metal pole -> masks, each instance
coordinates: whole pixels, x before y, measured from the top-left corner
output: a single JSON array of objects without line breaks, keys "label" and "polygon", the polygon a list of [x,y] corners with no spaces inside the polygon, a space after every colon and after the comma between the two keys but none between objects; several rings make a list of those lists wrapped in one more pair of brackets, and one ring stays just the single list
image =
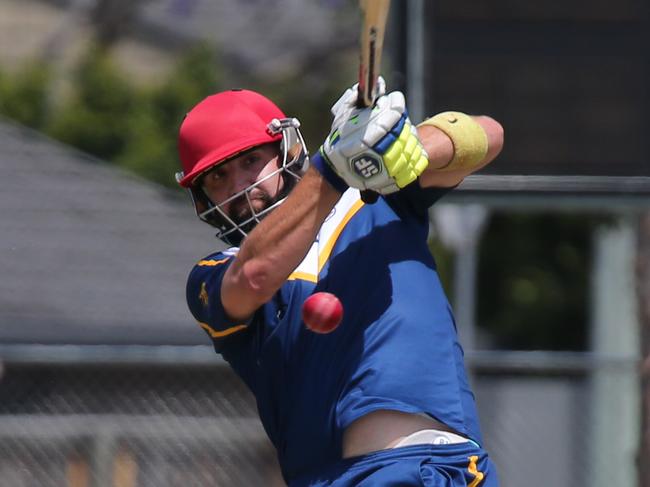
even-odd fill
[{"label": "metal pole", "polygon": [[406,43],[407,47],[406,57],[407,61],[406,71],[409,114],[411,119],[414,123],[418,123],[423,120],[425,115],[424,74],[424,0],[409,0],[407,3],[407,26],[406,33],[407,39]]},{"label": "metal pole", "polygon": [[476,283],[478,271],[478,244],[479,236],[473,238],[467,244],[457,249],[454,260],[454,312],[459,330],[458,330],[461,342],[465,350],[472,351],[477,348],[476,337]]}]

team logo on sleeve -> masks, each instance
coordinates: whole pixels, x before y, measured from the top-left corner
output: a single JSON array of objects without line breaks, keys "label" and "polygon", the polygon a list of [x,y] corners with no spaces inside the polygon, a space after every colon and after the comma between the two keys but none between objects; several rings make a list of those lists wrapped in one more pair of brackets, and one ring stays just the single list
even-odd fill
[{"label": "team logo on sleeve", "polygon": [[368,179],[380,173],[381,171],[381,165],[377,158],[370,154],[366,153],[359,156],[351,160],[350,164],[353,170],[360,176],[365,179]]},{"label": "team logo on sleeve", "polygon": [[201,287],[199,295],[199,299],[205,308],[206,307],[207,307],[209,303],[209,296],[206,288],[206,284],[204,281],[201,285]]}]

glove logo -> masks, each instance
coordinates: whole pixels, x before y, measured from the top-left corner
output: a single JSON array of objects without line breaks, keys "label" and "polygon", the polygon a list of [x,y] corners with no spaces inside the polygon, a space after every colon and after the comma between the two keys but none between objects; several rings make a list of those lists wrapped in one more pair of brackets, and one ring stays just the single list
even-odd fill
[{"label": "glove logo", "polygon": [[380,173],[382,168],[381,163],[377,158],[369,154],[363,154],[350,161],[351,166],[355,173],[364,179],[368,179]]}]

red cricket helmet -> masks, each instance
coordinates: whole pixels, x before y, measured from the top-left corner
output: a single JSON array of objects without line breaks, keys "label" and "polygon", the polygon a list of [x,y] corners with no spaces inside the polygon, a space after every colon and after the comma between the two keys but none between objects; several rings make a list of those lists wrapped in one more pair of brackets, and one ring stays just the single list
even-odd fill
[{"label": "red cricket helmet", "polygon": [[283,112],[267,98],[251,90],[233,89],[207,97],[193,108],[186,116],[180,127],[178,148],[183,170],[183,176],[179,183],[183,187],[189,188],[199,175],[216,165],[244,151],[256,146],[282,139],[281,133],[272,134],[268,127],[272,120],[286,118]]}]

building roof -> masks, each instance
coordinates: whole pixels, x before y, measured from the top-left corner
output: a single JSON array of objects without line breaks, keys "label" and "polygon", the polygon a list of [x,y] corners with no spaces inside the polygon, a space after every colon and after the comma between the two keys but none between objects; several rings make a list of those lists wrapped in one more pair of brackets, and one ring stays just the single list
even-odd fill
[{"label": "building roof", "polygon": [[0,343],[149,344],[206,344],[206,338],[187,310],[184,293],[187,274],[196,260],[223,246],[208,226],[199,222],[185,196],[161,187],[49,139],[28,129],[0,120],[0,209]]}]

